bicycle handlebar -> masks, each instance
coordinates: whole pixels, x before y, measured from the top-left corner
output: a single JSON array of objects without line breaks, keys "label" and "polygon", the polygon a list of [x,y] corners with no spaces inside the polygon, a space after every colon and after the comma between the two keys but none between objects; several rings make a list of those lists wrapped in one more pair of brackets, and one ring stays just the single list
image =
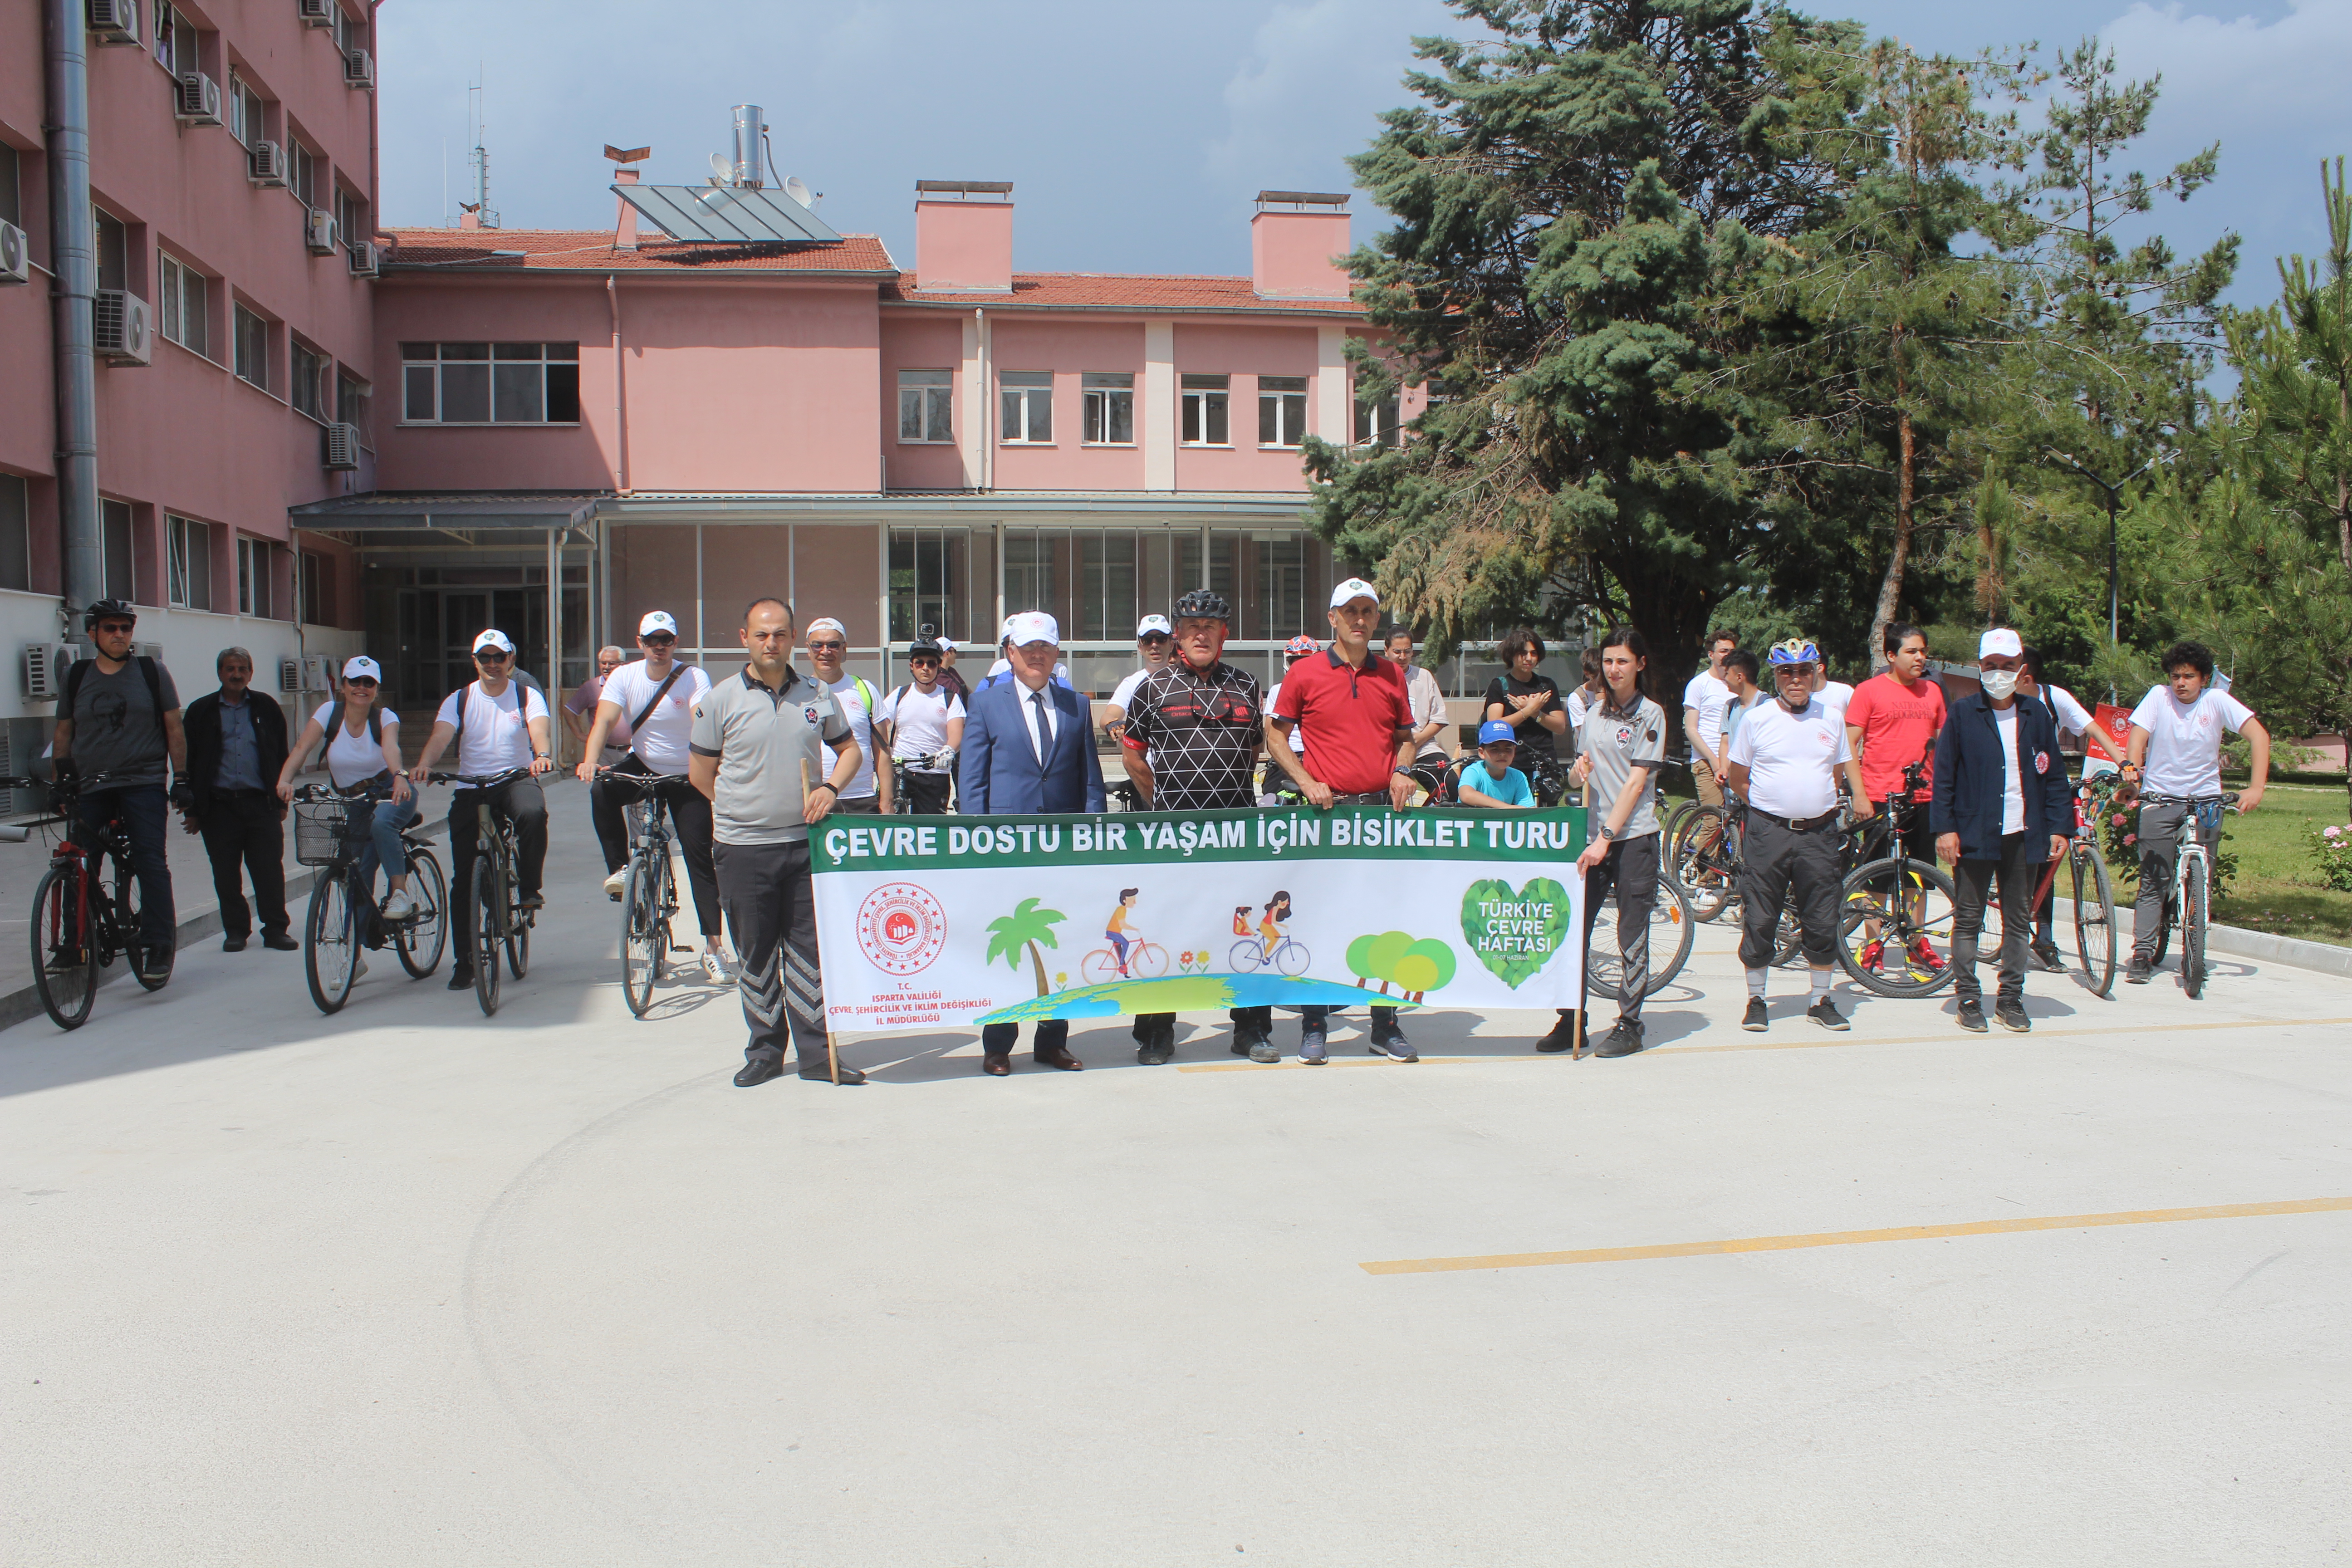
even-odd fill
[{"label": "bicycle handlebar", "polygon": [[2168,795],[2143,791],[2138,797],[2143,804],[2162,805],[2174,805],[2193,807],[2215,803],[2225,808],[2232,808],[2238,805],[2241,796],[2237,792],[2224,792],[2216,795],[2196,796]]},{"label": "bicycle handlebar", "polygon": [[452,784],[465,788],[478,789],[496,788],[509,783],[535,776],[529,767],[507,770],[495,775],[476,776],[437,772],[428,773],[428,784]]},{"label": "bicycle handlebar", "polygon": [[599,783],[609,780],[647,786],[690,782],[688,774],[666,775],[619,772],[615,766],[605,765],[595,768],[594,776]]}]

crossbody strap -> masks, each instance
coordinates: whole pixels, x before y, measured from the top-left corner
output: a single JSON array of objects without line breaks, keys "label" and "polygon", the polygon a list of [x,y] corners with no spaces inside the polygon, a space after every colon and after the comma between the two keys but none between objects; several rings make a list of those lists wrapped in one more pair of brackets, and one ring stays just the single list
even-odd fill
[{"label": "crossbody strap", "polygon": [[686,667],[681,663],[674,665],[670,673],[632,721],[630,728],[633,735],[641,728],[662,699],[683,674]]}]

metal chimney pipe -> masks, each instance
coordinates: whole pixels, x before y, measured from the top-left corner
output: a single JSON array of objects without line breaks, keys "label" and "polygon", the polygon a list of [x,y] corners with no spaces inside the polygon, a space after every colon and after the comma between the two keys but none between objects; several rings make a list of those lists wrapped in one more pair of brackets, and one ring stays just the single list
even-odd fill
[{"label": "metal chimney pipe", "polygon": [[754,105],[738,105],[733,108],[734,168],[734,184],[760,189],[764,184],[761,145],[764,124],[761,107]]},{"label": "metal chimney pipe", "polygon": [[97,263],[92,247],[89,168],[89,103],[86,71],[87,22],[80,0],[50,0],[45,5],[51,251],[57,283],[52,296],[57,413],[57,478],[62,539],[63,607],[70,640],[82,640],[77,614],[104,594],[104,548],[98,485],[93,314]]}]

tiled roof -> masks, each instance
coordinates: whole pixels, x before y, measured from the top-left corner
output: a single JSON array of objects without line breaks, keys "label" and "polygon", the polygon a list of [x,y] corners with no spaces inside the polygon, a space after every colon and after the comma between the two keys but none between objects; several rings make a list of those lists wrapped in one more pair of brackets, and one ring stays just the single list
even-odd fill
[{"label": "tiled roof", "polygon": [[1248,277],[1067,273],[1014,273],[1011,293],[923,292],[914,273],[901,272],[894,287],[886,285],[881,293],[885,303],[1085,310],[1280,312],[1358,317],[1362,309],[1351,300],[1265,298],[1255,293]]},{"label": "tiled roof", "polygon": [[[846,235],[842,244],[743,245],[677,242],[660,237],[646,237],[635,253],[615,250],[611,231],[532,231],[504,229],[394,228],[384,231],[393,247],[383,262],[387,271],[425,268],[454,272],[585,270],[807,272],[893,275],[896,269],[881,241],[874,236]],[[493,256],[498,250],[520,251],[520,256]]]}]

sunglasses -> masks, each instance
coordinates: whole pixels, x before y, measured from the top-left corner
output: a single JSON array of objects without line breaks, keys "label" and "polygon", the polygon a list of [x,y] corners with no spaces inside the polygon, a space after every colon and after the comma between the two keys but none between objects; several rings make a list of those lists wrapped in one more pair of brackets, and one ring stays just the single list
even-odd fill
[{"label": "sunglasses", "polygon": [[375,689],[379,683],[375,678],[361,677],[347,677],[345,684],[350,686]]},{"label": "sunglasses", "polygon": [[116,621],[100,623],[94,628],[97,633],[106,635],[130,636],[135,632],[135,623]]},{"label": "sunglasses", "polygon": [[644,637],[638,639],[650,647],[667,647],[675,645],[677,639],[675,636],[667,634],[656,634],[651,636]]},{"label": "sunglasses", "polygon": [[1148,634],[1138,640],[1141,643],[1148,645],[1164,644],[1171,640],[1170,634],[1159,633]]},{"label": "sunglasses", "polygon": [[503,663],[508,661],[510,656],[505,652],[494,649],[477,650],[474,656],[476,661],[481,663]]},{"label": "sunglasses", "polygon": [[846,643],[837,640],[812,640],[807,646],[811,651],[845,651]]}]

